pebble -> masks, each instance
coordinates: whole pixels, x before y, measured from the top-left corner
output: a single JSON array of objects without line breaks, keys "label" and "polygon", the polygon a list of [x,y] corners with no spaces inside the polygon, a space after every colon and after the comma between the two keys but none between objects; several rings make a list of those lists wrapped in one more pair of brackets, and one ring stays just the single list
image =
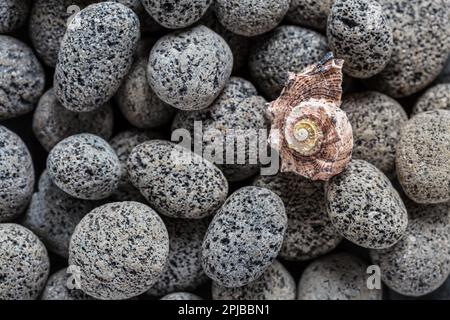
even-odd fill
[{"label": "pebble", "polygon": [[242,287],[229,288],[221,286],[215,282],[213,282],[212,289],[212,296],[214,300],[295,300],[296,296],[296,285],[294,279],[287,269],[279,262],[276,259],[271,266],[256,280]]},{"label": "pebble", "polygon": [[70,246],[69,265],[79,269],[81,290],[94,298],[115,300],[132,298],[141,294],[148,290],[161,274],[166,263],[169,252],[169,242],[167,230],[163,222],[156,212],[146,205],[136,202],[116,202],[104,205],[95,209],[85,216],[77,226],[71,240]]},{"label": "pebble", "polygon": [[369,265],[358,258],[347,253],[336,253],[318,259],[311,263],[304,271],[301,277],[298,288],[298,300],[381,300],[382,296],[382,290],[375,289],[371,290],[367,288],[367,279],[368,275],[366,272]]},{"label": "pebble", "polygon": [[231,195],[215,215],[206,233],[202,247],[202,263],[204,271],[212,280],[225,287],[238,287],[246,285],[259,278],[272,263],[280,251],[287,225],[287,218],[282,200],[274,193],[267,189],[255,187],[243,187]]},{"label": "pebble", "polygon": [[447,0],[377,0],[383,5],[384,11],[391,23],[393,30],[393,36],[394,45],[391,59],[386,68],[369,82],[370,86],[394,98],[405,97],[420,91],[429,85],[442,71],[450,50],[450,20],[448,16],[448,10],[442,9],[448,7]]},{"label": "pebble", "polygon": [[408,215],[404,204],[400,196],[386,176],[373,165],[363,160],[352,160],[346,170],[341,174],[332,178],[326,185],[326,196],[328,204],[328,213],[333,224],[337,231],[348,240],[364,248],[380,249],[390,247],[400,240],[404,234],[408,223]]},{"label": "pebble", "polygon": [[370,91],[351,94],[344,96],[341,109],[345,111],[352,126],[354,143],[352,158],[364,160],[374,165],[391,179],[395,178],[395,159],[396,147],[400,138],[400,128],[409,119],[402,106],[395,100],[381,93]]},{"label": "pebble", "polygon": [[335,0],[323,0],[319,1],[315,0],[291,0],[290,7],[287,13],[286,18],[287,21],[293,24],[300,25],[309,28],[325,31],[327,24],[327,18],[331,10],[332,5]]},{"label": "pebble", "polygon": [[46,248],[38,238],[29,230],[17,224],[8,223],[0,224],[0,273],[2,277],[0,284],[0,300],[32,300],[37,299],[41,291],[44,287],[49,274],[50,264]]},{"label": "pebble", "polygon": [[70,275],[67,274],[67,268],[64,268],[54,273],[49,277],[41,296],[41,300],[92,300],[94,299],[83,292],[83,291],[75,289],[68,289],[67,285],[68,281]]},{"label": "pebble", "polygon": [[33,161],[27,147],[18,135],[3,126],[0,125],[0,222],[12,221],[20,215],[26,208],[32,197],[35,179],[34,172]]},{"label": "pebble", "polygon": [[176,29],[188,27],[200,19],[206,13],[212,2],[212,0],[167,0],[163,1],[157,0],[141,0],[148,13],[160,24],[165,27],[171,29]]},{"label": "pebble", "polygon": [[208,279],[202,268],[200,256],[203,239],[208,227],[209,221],[204,219],[200,220],[185,220],[165,218],[164,220],[169,234],[169,253],[168,262],[165,269],[156,282],[146,293],[151,296],[162,296],[171,292],[184,291],[191,291],[195,290]]},{"label": "pebble", "polygon": [[226,84],[231,74],[233,66],[233,55],[230,48],[223,38],[207,27],[201,25],[185,30],[176,32],[162,37],[151,50],[148,67],[147,77],[150,85],[159,98],[177,109],[190,111],[203,109],[209,106],[221,92]]},{"label": "pebble", "polygon": [[21,0],[2,0],[2,2],[0,5],[0,33],[8,33],[12,32],[16,30],[25,24],[30,9],[30,5],[29,1]]},{"label": "pebble", "polygon": [[390,59],[393,47],[393,41],[392,28],[389,21],[384,13],[383,7],[376,1],[372,0],[335,0],[328,18],[327,35],[330,47],[336,57],[345,60],[343,69],[346,74],[356,78],[369,78],[381,72],[386,66]]},{"label": "pebble", "polygon": [[88,6],[76,15],[68,26],[67,31],[62,40],[55,72],[54,81],[55,94],[63,106],[71,111],[82,112],[92,111],[100,107],[113,97],[132,64],[133,57],[140,35],[138,18],[132,10],[120,4],[111,2],[104,2]]},{"label": "pebble", "polygon": [[47,161],[48,174],[55,185],[70,195],[76,198],[88,200],[100,200],[108,197],[117,189],[121,173],[121,167],[120,162],[116,154],[109,144],[100,137],[90,134],[79,134],[68,137],[57,144],[50,152]]},{"label": "pebble", "polygon": [[327,205],[324,190],[324,183],[317,181],[310,181],[294,173],[279,173],[274,176],[260,176],[256,178],[253,184],[259,187],[264,187],[274,192],[283,200],[285,207],[288,220],[288,225],[279,257],[285,260],[292,261],[303,261],[312,259],[327,253],[334,249],[342,241],[342,236],[336,231],[329,218],[326,207]]},{"label": "pebble", "polygon": [[372,263],[380,265],[382,281],[391,289],[401,294],[409,296],[421,296],[430,293],[442,285],[450,274],[450,208],[449,204],[425,205],[418,205],[408,201],[409,222],[405,236],[393,247],[381,250],[371,250]]},{"label": "pebble", "polygon": [[278,97],[288,77],[288,72],[301,72],[306,67],[321,60],[327,51],[327,41],[326,37],[314,31],[295,26],[287,26],[283,25],[278,27],[266,35],[257,40],[250,51],[249,64],[250,73],[255,83],[258,87],[269,99],[273,100]]},{"label": "pebble", "polygon": [[130,179],[134,186],[138,188],[151,206],[161,214],[175,218],[200,219],[213,214],[224,202],[228,193],[228,183],[220,170],[210,162],[182,147],[167,141],[154,140],[145,142],[134,148],[129,157],[127,166]]},{"label": "pebble", "polygon": [[148,129],[162,126],[170,122],[175,114],[175,109],[160,100],[148,84],[146,70],[148,57],[140,59],[134,63],[130,71],[123,81],[121,86],[116,94],[116,101],[122,113],[129,122],[134,126],[141,129]]},{"label": "pebble", "polygon": [[441,109],[450,110],[450,83],[445,83],[441,84],[438,84],[428,89],[417,101],[413,109],[412,113],[416,114],[428,111],[432,111]]},{"label": "pebble", "polygon": [[1,90],[0,99],[0,121],[3,120],[17,117],[32,111],[44,90],[45,80],[45,76],[43,68],[30,47],[24,43],[12,37],[4,35],[0,35],[0,70],[3,70],[0,74],[0,86]]},{"label": "pebble", "polygon": [[32,126],[34,134],[44,148],[49,151],[60,141],[72,135],[83,133],[91,133],[99,136],[105,139],[109,139],[113,132],[113,126],[114,122],[112,106],[109,102],[94,111],[81,113],[68,110],[61,105],[55,96],[53,87],[46,92],[41,97],[34,113]]},{"label": "pebble", "polygon": [[402,128],[396,154],[396,163],[397,175],[404,190],[408,197],[418,203],[441,203],[450,201],[450,156],[449,152],[450,140],[450,110],[437,110],[418,114],[409,120]]},{"label": "pebble", "polygon": [[249,37],[256,36],[268,32],[277,26],[283,19],[289,8],[290,0],[255,1],[251,0],[216,0],[214,4],[214,8],[217,18],[224,27],[236,34]]},{"label": "pebble", "polygon": [[395,292],[396,291],[390,290],[388,291],[389,300],[446,300],[446,301],[450,300],[450,278],[449,276],[442,286],[428,294],[417,297],[405,296]]},{"label": "pebble", "polygon": [[186,292],[176,292],[167,295],[161,298],[160,300],[203,300],[202,298],[194,294]]}]

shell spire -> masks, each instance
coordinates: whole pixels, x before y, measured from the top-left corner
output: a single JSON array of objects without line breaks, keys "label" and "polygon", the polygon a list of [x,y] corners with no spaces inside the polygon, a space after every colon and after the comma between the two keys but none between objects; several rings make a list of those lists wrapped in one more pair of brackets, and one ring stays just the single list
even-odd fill
[{"label": "shell spire", "polygon": [[345,112],[340,109],[342,90],[342,69],[344,61],[333,57],[333,53],[328,53],[319,63],[309,66],[302,73],[296,74],[290,73],[288,81],[280,96],[269,105],[268,112],[272,122],[269,140],[270,145],[277,150],[281,158],[281,172],[293,172],[313,180],[327,180],[343,171],[351,159],[353,144],[353,138],[352,129]]}]

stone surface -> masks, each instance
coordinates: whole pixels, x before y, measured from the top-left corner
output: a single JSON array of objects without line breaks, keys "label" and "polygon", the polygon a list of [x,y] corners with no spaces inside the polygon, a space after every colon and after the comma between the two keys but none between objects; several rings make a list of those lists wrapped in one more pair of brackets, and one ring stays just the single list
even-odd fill
[{"label": "stone surface", "polygon": [[160,300],[202,300],[202,298],[194,294],[186,292],[176,292],[167,295],[161,298]]},{"label": "stone surface", "polygon": [[3,0],[0,4],[0,33],[9,33],[21,27],[26,21],[29,13],[30,7],[30,0]]},{"label": "stone surface", "polygon": [[45,287],[41,295],[41,300],[91,300],[94,299],[83,292],[83,291],[75,289],[70,290],[67,286],[68,280],[70,275],[67,274],[67,267],[56,272],[49,277]]},{"label": "stone surface", "polygon": [[449,110],[450,112],[450,83],[444,83],[442,84],[438,84],[428,89],[417,101],[413,109],[412,113],[417,114],[422,112],[431,111],[442,109]]},{"label": "stone surface", "polygon": [[323,0],[319,1],[315,0],[291,0],[290,7],[287,13],[286,18],[288,22],[310,28],[321,30],[323,31],[326,30],[327,22],[327,18],[331,10],[331,7],[334,1],[335,0]]}]

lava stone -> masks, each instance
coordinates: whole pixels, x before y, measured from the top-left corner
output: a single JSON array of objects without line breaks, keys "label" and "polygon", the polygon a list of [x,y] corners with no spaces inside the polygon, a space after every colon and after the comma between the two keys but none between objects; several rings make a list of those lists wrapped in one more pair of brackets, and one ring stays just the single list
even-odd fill
[{"label": "lava stone", "polygon": [[9,33],[21,27],[27,20],[30,9],[30,0],[2,0],[0,4],[0,33]]},{"label": "lava stone", "polygon": [[335,0],[291,0],[290,7],[288,11],[286,16],[286,20],[290,23],[324,31],[326,30],[327,22],[327,18],[331,10],[332,5]]},{"label": "lava stone", "polygon": [[160,300],[202,300],[202,298],[194,294],[186,292],[176,292],[167,295],[161,298]]},{"label": "lava stone", "polygon": [[82,291],[77,289],[68,289],[67,284],[69,279],[69,275],[67,273],[67,267],[54,273],[49,277],[41,296],[41,300],[92,300],[93,298],[86,294]]},{"label": "lava stone", "polygon": [[441,109],[450,110],[450,83],[444,83],[442,84],[438,84],[428,89],[417,101],[413,109],[413,114],[417,114],[423,112],[437,110]]}]

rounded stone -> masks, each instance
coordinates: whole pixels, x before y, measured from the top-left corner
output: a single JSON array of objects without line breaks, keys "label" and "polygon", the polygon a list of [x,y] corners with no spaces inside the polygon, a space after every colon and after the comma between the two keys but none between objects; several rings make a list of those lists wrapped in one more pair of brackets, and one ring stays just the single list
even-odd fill
[{"label": "rounded stone", "polygon": [[236,77],[232,76],[229,80],[221,94],[219,95],[220,100],[225,100],[231,98],[247,98],[258,95],[258,92],[255,86],[249,81],[240,77]]},{"label": "rounded stone", "polygon": [[191,111],[203,109],[209,106],[222,91],[231,74],[233,66],[233,55],[230,48],[223,38],[205,26],[200,25],[189,29],[172,33],[159,39],[152,49],[150,54],[147,77],[151,87],[161,100],[178,109]]},{"label": "rounded stone", "polygon": [[395,177],[395,157],[396,149],[400,136],[400,128],[409,119],[402,106],[395,100],[383,94],[376,92],[366,91],[366,92],[350,94],[344,97],[341,107],[346,113],[352,127],[354,141],[352,158],[364,160],[374,165],[391,179]]},{"label": "rounded stone", "polygon": [[450,141],[450,110],[437,110],[418,114],[409,120],[401,129],[399,142],[397,146],[396,155],[396,163],[397,175],[404,190],[408,197],[418,203],[440,203],[450,201],[450,155],[449,151]]},{"label": "rounded stone", "polygon": [[16,30],[22,26],[26,22],[30,8],[30,2],[27,0],[3,0],[0,4],[0,33],[9,33]]},{"label": "rounded stone", "polygon": [[167,141],[155,140],[145,142],[134,148],[129,157],[127,166],[130,179],[134,186],[139,189],[151,206],[160,213],[170,217],[178,218],[201,219],[214,213],[224,202],[228,192],[228,183],[220,170],[211,163],[185,148]]},{"label": "rounded stone", "polygon": [[365,248],[380,249],[390,247],[400,240],[404,234],[408,223],[408,215],[404,204],[400,196],[386,176],[373,165],[363,160],[352,160],[346,170],[339,175],[332,178],[326,185],[327,210],[333,225],[340,234],[352,242]]},{"label": "rounded stone", "polygon": [[450,111],[450,83],[445,83],[441,84],[438,84],[428,89],[417,101],[413,109],[412,113],[417,114],[422,112],[438,110],[443,109]]},{"label": "rounded stone", "polygon": [[148,290],[161,274],[166,263],[169,251],[169,242],[167,230],[163,222],[156,212],[146,205],[136,202],[116,202],[104,205],[95,209],[85,216],[76,228],[71,240],[70,246],[69,265],[79,270],[81,290],[92,297],[99,299],[127,299],[141,294]]},{"label": "rounded stone", "polygon": [[260,176],[254,181],[254,185],[260,187],[264,187],[274,192],[282,199],[285,206],[288,224],[279,257],[285,260],[292,261],[303,261],[315,258],[331,251],[341,242],[342,236],[336,231],[329,218],[326,207],[327,205],[324,190],[324,184],[321,182],[308,180],[294,173],[279,173],[274,176]]},{"label": "rounded stone", "polygon": [[214,8],[217,18],[224,27],[233,32],[240,35],[250,37],[259,35],[268,32],[277,26],[283,19],[289,8],[290,0],[255,1],[251,0],[216,0],[214,4]]},{"label": "rounded stone", "polygon": [[448,277],[446,281],[437,289],[428,294],[419,296],[417,297],[405,296],[398,293],[392,290],[389,290],[388,294],[389,300],[446,300],[446,301],[450,300],[450,277]]},{"label": "rounded stone", "polygon": [[112,136],[114,122],[112,106],[108,103],[94,111],[82,113],[70,111],[62,106],[57,99],[52,88],[47,91],[40,99],[33,116],[33,131],[36,137],[44,148],[49,151],[60,141],[72,135],[83,133],[91,133],[99,136],[104,139],[108,139]]},{"label": "rounded stone", "polygon": [[141,0],[148,13],[160,24],[165,27],[171,29],[176,29],[188,27],[200,19],[204,15],[211,4],[213,0]]},{"label": "rounded stone", "polygon": [[320,258],[311,263],[304,271],[301,277],[298,287],[298,300],[382,300],[382,290],[375,289],[371,290],[367,288],[367,278],[368,276],[366,272],[368,265],[356,257],[346,253],[337,253]]},{"label": "rounded stone", "polygon": [[154,32],[161,31],[162,28],[160,24],[155,21],[147,12],[142,3],[141,0],[107,0],[109,1],[116,2],[124,5],[128,7],[134,11],[139,18],[141,26],[142,33],[150,33]]},{"label": "rounded stone", "polygon": [[45,170],[39,180],[39,191],[33,195],[31,203],[25,215],[21,220],[21,224],[33,231],[43,242],[46,246],[48,250],[53,252],[67,259],[69,252],[70,239],[77,225],[85,215],[99,205],[97,201],[92,201],[77,199],[67,194],[54,185]]},{"label": "rounded stone", "polygon": [[0,121],[20,116],[32,111],[39,98],[44,91],[45,79],[44,71],[40,63],[34,54],[31,48],[24,43],[12,37],[4,35],[0,35],[0,70],[3,70],[0,74]]},{"label": "rounded stone", "polygon": [[132,10],[121,4],[110,2],[104,2],[90,5],[73,17],[62,40],[55,72],[54,81],[55,94],[63,106],[71,111],[82,112],[92,111],[100,107],[113,97],[132,64],[134,51],[137,45],[140,35],[138,18]]},{"label": "rounded stone", "polygon": [[204,219],[200,220],[183,220],[166,218],[164,221],[168,230],[169,236],[169,251],[168,262],[164,270],[156,282],[146,293],[151,296],[162,296],[171,292],[184,291],[194,291],[199,286],[207,281],[207,277],[203,271],[200,258],[201,248],[204,236],[208,227],[209,221]]},{"label": "rounded stone", "polygon": [[286,15],[286,20],[291,23],[309,28],[325,31],[327,24],[327,18],[331,10],[332,5],[335,0],[323,0],[319,1],[315,0],[291,0],[290,7]]},{"label": "rounded stone", "polygon": [[346,74],[356,78],[369,78],[381,72],[390,60],[393,47],[393,41],[392,28],[389,21],[385,15],[383,7],[376,0],[336,0],[333,5],[328,19],[327,36],[330,48],[337,58],[344,59],[345,63],[343,69]]},{"label": "rounded stone", "polygon": [[29,230],[17,224],[4,223],[6,224],[0,224],[0,273],[2,277],[0,284],[0,300],[32,300],[37,299],[41,291],[44,287],[50,270],[50,264],[46,248],[38,238]]},{"label": "rounded stone", "polygon": [[419,205],[408,201],[409,221],[405,236],[393,247],[381,250],[371,250],[372,263],[379,265],[381,272],[381,279],[389,288],[401,294],[409,296],[421,296],[432,292],[444,283],[450,273],[450,208],[449,204],[425,205]]},{"label": "rounded stone", "polygon": [[420,91],[429,85],[442,71],[450,50],[450,22],[448,11],[442,8],[448,8],[447,0],[377,0],[383,5],[384,11],[391,23],[393,30],[393,37],[394,45],[390,61],[382,72],[376,75],[369,83],[370,87],[385,93],[394,98],[405,97]]},{"label": "rounded stone", "polygon": [[175,109],[168,105],[158,98],[149,85],[146,72],[147,66],[147,57],[140,59],[134,63],[130,71],[123,81],[121,86],[116,94],[116,101],[122,113],[129,122],[134,126],[141,129],[148,129],[162,126],[171,121],[175,113]]},{"label": "rounded stone", "polygon": [[308,66],[321,60],[327,51],[327,41],[326,37],[314,31],[295,26],[280,26],[258,40],[250,50],[249,65],[250,73],[255,83],[262,92],[270,99],[277,99],[287,80],[289,72],[300,72]]},{"label": "rounded stone", "polygon": [[88,200],[100,200],[108,197],[117,189],[121,173],[121,166],[118,158],[114,151],[108,143],[100,137],[90,134],[79,134],[68,137],[57,144],[50,152],[47,161],[48,174],[55,185],[70,195],[76,198]]},{"label": "rounded stone", "polygon": [[161,298],[160,300],[203,300],[202,298],[194,294],[186,292],[176,292],[167,295]]},{"label": "rounded stone", "polygon": [[94,299],[83,292],[83,291],[75,289],[68,289],[67,285],[69,278],[67,271],[67,267],[54,273],[49,277],[45,287],[41,295],[41,300],[92,300]]},{"label": "rounded stone", "polygon": [[214,300],[295,300],[296,296],[296,285],[294,279],[287,269],[279,262],[276,259],[271,266],[256,280],[248,284],[241,287],[229,288],[221,286],[217,283],[213,281],[212,288],[212,296]]},{"label": "rounded stone", "polygon": [[26,208],[32,197],[35,179],[34,172],[33,161],[27,147],[18,135],[4,127],[0,125],[0,222],[11,221],[18,217]]},{"label": "rounded stone", "polygon": [[208,228],[202,247],[202,265],[205,272],[212,280],[225,287],[238,287],[246,285],[259,278],[272,263],[280,251],[287,225],[287,218],[282,200],[274,193],[267,189],[256,187],[245,187],[238,190],[230,196],[222,207],[218,210]]}]

